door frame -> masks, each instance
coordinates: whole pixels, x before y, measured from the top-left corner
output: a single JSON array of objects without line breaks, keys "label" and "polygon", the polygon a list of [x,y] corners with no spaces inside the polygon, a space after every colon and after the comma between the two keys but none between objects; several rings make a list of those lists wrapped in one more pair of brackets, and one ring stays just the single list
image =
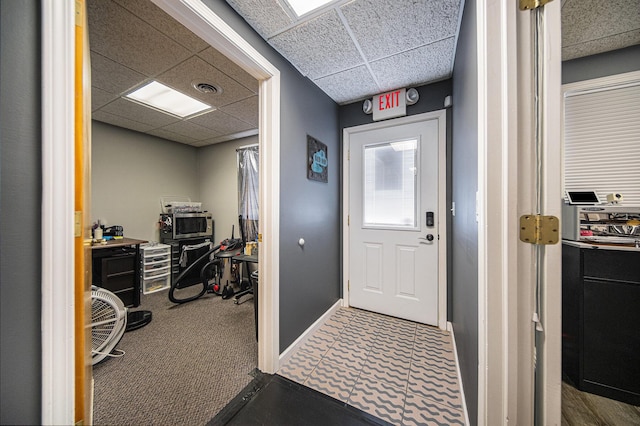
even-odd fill
[{"label": "door frame", "polygon": [[355,134],[367,131],[378,130],[395,126],[431,120],[437,120],[438,126],[438,229],[439,236],[438,261],[438,327],[445,331],[447,320],[447,235],[446,222],[447,214],[446,197],[446,109],[409,116],[400,118],[356,126],[343,129],[343,161],[342,216],[343,242],[342,246],[343,256],[343,276],[342,283],[343,305],[349,307],[349,284],[350,268],[349,249],[350,245],[349,228],[349,188],[350,156],[349,151],[350,137]]},{"label": "door frame", "polygon": [[258,368],[265,373],[274,373],[278,370],[279,356],[279,266],[280,170],[280,71],[200,0],[151,0],[160,8],[242,68],[259,81],[259,139],[260,161],[259,206],[260,228],[259,233],[260,296],[258,303],[259,318],[258,323]]},{"label": "door frame", "polygon": [[[42,0],[42,184],[42,334],[42,399],[41,418],[43,424],[73,424],[75,387],[74,354],[75,333],[74,312],[74,219],[74,98],[75,0]],[[267,373],[276,373],[279,361],[279,277],[280,99],[280,71],[275,67],[200,0],[151,0],[158,6],[259,80],[260,212],[260,225],[262,237],[259,259],[261,271],[261,288],[259,304],[259,319],[258,368]],[[84,389],[85,394],[89,395],[92,389]]]},{"label": "door frame", "polygon": [[75,316],[74,247],[74,199],[75,71],[75,0],[42,0],[42,225],[41,248],[42,253],[41,308],[42,376],[41,393],[41,424],[75,424]]},{"label": "door frame", "polygon": [[[478,425],[521,424],[561,424],[561,244],[541,247],[540,260],[542,264],[540,314],[544,330],[536,361],[534,356],[536,325],[532,320],[535,309],[535,246],[519,241],[519,216],[535,213],[536,166],[531,159],[535,149],[535,142],[533,77],[534,73],[532,11],[519,11],[517,2],[501,0],[494,2],[478,2],[477,17],[478,103],[478,378]],[[541,164],[542,214],[560,217],[561,199],[561,182],[560,111],[561,49],[560,2],[550,2],[544,6],[540,42],[545,46],[541,72],[544,82],[541,97],[543,126]]]}]

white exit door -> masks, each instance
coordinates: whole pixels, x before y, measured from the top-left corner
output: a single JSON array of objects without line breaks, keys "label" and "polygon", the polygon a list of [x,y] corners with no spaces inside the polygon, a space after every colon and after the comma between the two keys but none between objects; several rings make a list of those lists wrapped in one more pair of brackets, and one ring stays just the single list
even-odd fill
[{"label": "white exit door", "polygon": [[347,283],[348,305],[422,323],[442,326],[446,317],[441,291],[441,279],[444,275],[441,264],[441,246],[445,222],[441,201],[444,172],[444,152],[444,112],[404,118],[345,130],[345,141],[348,148],[345,187],[348,191],[347,244]]}]

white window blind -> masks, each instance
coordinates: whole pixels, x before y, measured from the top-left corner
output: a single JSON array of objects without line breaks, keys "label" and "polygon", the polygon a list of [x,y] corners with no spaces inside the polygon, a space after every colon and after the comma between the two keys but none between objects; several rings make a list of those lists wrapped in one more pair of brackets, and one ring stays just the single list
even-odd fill
[{"label": "white window blind", "polygon": [[566,91],[564,102],[564,189],[577,191],[582,190],[595,190],[605,203],[607,194],[620,193],[624,196],[624,206],[640,206],[640,80],[634,79],[614,86]]}]

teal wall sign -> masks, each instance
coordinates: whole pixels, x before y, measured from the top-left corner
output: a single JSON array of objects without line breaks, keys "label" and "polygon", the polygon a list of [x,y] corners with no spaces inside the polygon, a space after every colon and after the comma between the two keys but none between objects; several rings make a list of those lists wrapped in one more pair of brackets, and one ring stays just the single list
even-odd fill
[{"label": "teal wall sign", "polygon": [[327,146],[323,143],[308,135],[307,134],[308,150],[308,158],[307,175],[308,179],[328,183],[328,159]]}]

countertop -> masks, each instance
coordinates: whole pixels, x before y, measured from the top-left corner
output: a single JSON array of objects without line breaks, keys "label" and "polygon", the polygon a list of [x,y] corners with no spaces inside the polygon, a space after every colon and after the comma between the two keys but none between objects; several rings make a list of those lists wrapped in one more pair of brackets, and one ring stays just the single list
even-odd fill
[{"label": "countertop", "polygon": [[148,242],[147,240],[142,240],[125,237],[121,239],[114,239],[106,241],[100,242],[91,242],[91,250],[97,249],[110,248],[128,246],[137,245],[142,244]]},{"label": "countertop", "polygon": [[571,246],[588,249],[599,249],[608,250],[627,251],[631,251],[640,252],[640,248],[635,246],[635,244],[631,243],[599,243],[585,241],[581,241],[565,240],[563,238],[562,243]]}]

